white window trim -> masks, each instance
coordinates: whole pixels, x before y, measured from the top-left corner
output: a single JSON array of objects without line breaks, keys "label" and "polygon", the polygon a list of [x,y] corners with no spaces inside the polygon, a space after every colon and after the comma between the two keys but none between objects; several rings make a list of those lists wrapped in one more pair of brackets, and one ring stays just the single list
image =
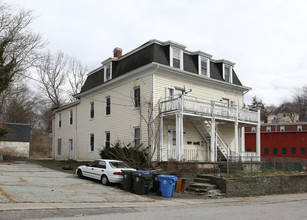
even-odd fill
[{"label": "white window trim", "polygon": [[[89,136],[89,152],[91,153],[95,151],[95,137],[94,133],[90,133]],[[91,151],[91,135],[93,135],[94,139],[93,147],[93,151]]]},{"label": "white window trim", "polygon": [[302,126],[300,125],[297,126],[297,131],[302,131]]},{"label": "white window trim", "polygon": [[107,135],[108,134],[109,134],[110,140],[109,139],[110,145],[111,147],[111,140],[110,131],[105,131],[104,134],[104,145],[106,146],[107,137],[106,139]]},{"label": "white window trim", "polygon": [[266,128],[266,132],[272,132],[271,127],[272,126],[267,126]]},{"label": "white window trim", "polygon": [[179,50],[180,56],[180,68],[178,69],[183,70],[183,50],[175,47],[170,46],[170,66],[173,67],[173,51],[174,49]]},{"label": "white window trim", "polygon": [[223,63],[223,78],[225,81],[225,67],[229,67],[230,73],[230,77],[229,81],[231,81],[228,83],[233,83],[233,78],[232,67],[233,66],[229,65]]},{"label": "white window trim", "polygon": [[[110,63],[105,64],[104,69],[104,82],[110,81],[112,78],[112,62],[108,62]],[[110,78],[108,81],[106,75],[106,70],[109,65],[110,65]]]},{"label": "white window trim", "polygon": [[[199,62],[198,69],[199,75],[206,77],[209,77],[210,79],[210,59],[202,56],[198,56],[198,64]],[[202,75],[201,72],[201,61],[206,61],[207,63],[207,76]]]},{"label": "white window trim", "polygon": [[[111,116],[111,100],[111,96],[106,96],[105,99],[105,116]],[[108,115],[107,112],[107,99],[110,98],[110,112]]]},{"label": "white window trim", "polygon": [[280,126],[280,132],[285,132],[285,126]]}]

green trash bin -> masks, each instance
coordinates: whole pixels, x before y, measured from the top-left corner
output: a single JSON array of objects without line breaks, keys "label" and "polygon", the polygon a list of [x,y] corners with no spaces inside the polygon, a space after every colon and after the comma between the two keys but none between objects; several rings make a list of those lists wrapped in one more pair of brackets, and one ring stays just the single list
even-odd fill
[{"label": "green trash bin", "polygon": [[134,193],[141,195],[148,194],[150,185],[152,181],[152,174],[136,172],[134,172],[132,173],[133,185]]},{"label": "green trash bin", "polygon": [[131,190],[133,187],[133,183],[132,172],[135,172],[131,170],[122,170],[122,174],[123,178],[122,187],[123,190],[131,192]]}]

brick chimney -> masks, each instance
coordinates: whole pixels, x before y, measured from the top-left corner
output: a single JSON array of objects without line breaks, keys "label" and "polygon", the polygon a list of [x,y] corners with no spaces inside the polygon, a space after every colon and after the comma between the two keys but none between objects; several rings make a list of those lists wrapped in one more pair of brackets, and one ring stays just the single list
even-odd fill
[{"label": "brick chimney", "polygon": [[115,57],[121,57],[122,55],[122,49],[118,47],[117,47],[113,50],[114,56]]}]

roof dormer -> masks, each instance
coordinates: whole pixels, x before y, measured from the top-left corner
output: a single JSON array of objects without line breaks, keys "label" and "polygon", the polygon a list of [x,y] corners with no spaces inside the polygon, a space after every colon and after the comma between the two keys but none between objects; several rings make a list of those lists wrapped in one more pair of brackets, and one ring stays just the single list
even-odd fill
[{"label": "roof dormer", "polygon": [[229,83],[233,83],[233,66],[236,64],[232,62],[227,60],[218,60],[218,62],[222,62],[222,69],[223,77],[224,81]]}]

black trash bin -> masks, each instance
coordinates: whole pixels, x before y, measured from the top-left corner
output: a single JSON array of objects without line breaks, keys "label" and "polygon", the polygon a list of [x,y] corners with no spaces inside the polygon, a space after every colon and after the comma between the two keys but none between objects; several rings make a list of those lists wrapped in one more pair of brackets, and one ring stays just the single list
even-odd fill
[{"label": "black trash bin", "polygon": [[165,173],[155,172],[153,170],[152,174],[153,178],[152,179],[153,182],[152,187],[150,190],[150,191],[155,193],[159,195],[160,193],[159,189],[160,181],[159,181],[157,176]]},{"label": "black trash bin", "polygon": [[148,173],[133,172],[132,174],[133,184],[134,193],[141,195],[148,194],[150,185],[152,180],[152,174]]},{"label": "black trash bin", "polygon": [[122,188],[123,190],[131,192],[131,190],[133,187],[133,183],[132,172],[135,172],[131,170],[122,170],[123,180],[122,184]]}]

